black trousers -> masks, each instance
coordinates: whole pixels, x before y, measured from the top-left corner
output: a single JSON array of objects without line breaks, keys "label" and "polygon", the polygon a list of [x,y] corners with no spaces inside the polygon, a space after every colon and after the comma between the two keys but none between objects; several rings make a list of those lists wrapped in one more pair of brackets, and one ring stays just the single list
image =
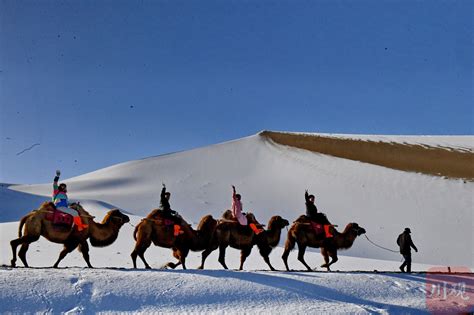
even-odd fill
[{"label": "black trousers", "polygon": [[402,269],[404,269],[406,265],[407,269],[406,272],[411,272],[411,264],[412,262],[411,253],[407,253],[409,254],[402,254],[404,258],[404,262],[403,263],[400,267]]}]

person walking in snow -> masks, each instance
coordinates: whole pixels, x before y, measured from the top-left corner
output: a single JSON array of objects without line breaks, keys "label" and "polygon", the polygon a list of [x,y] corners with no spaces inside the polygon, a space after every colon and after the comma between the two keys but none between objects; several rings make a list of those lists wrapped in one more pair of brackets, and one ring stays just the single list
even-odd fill
[{"label": "person walking in snow", "polygon": [[256,235],[260,234],[263,230],[257,227],[255,223],[250,223],[249,225],[247,218],[242,212],[242,210],[241,195],[236,193],[236,189],[234,185],[232,185],[233,192],[232,199],[232,214],[233,216],[241,225],[246,226],[248,225],[254,232]]},{"label": "person walking in snow", "polygon": [[180,220],[176,217],[177,213],[177,212],[172,210],[169,202],[171,194],[166,190],[166,186],[163,182],[162,186],[163,186],[161,191],[160,198],[160,207],[159,207],[163,212],[164,217],[174,222],[174,236],[177,236],[183,233],[184,233],[181,229],[180,224],[179,226]]},{"label": "person walking in snow", "polygon": [[[397,244],[398,244],[400,248],[400,252],[403,256],[404,260],[403,264],[399,267],[402,272],[406,272],[410,273],[411,271],[411,265],[412,261],[411,254],[411,248],[413,248],[417,253],[418,251],[417,247],[414,244],[412,240],[410,235],[411,231],[409,228],[405,228],[404,232],[398,236],[397,240]],[[404,267],[407,267],[407,270],[405,271]]]},{"label": "person walking in snow", "polygon": [[88,227],[88,225],[84,224],[80,216],[79,212],[69,207],[67,192],[67,188],[66,184],[62,183],[58,185],[59,178],[61,173],[60,170],[57,170],[53,182],[53,191],[52,200],[57,210],[69,214],[73,216],[73,221],[76,226],[78,231],[81,231]]}]

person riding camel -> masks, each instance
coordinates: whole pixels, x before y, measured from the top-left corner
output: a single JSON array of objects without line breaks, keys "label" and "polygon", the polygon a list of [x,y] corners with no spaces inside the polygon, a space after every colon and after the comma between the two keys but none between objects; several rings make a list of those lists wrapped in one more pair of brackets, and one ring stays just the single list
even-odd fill
[{"label": "person riding camel", "polygon": [[232,199],[233,199],[232,204],[232,214],[233,216],[241,225],[246,226],[248,225],[253,231],[256,235],[260,234],[263,230],[257,227],[255,223],[248,223],[247,217],[242,213],[242,210],[241,195],[236,193],[236,190],[234,185],[232,185],[233,192]]},{"label": "person riding camel", "polygon": [[180,220],[176,217],[177,213],[176,211],[172,210],[169,202],[171,194],[169,194],[171,193],[166,191],[166,186],[163,182],[163,186],[161,191],[160,200],[160,208],[162,211],[165,218],[170,220],[173,221],[174,225],[174,236],[177,236],[184,233],[181,229],[181,227],[179,223]]},{"label": "person riding camel", "polygon": [[80,216],[79,212],[73,209],[69,208],[69,205],[67,193],[67,188],[66,184],[62,183],[58,185],[59,178],[61,173],[60,170],[57,170],[53,182],[53,191],[52,200],[57,210],[69,214],[73,217],[73,221],[76,226],[78,231],[81,231],[88,227],[88,225],[84,224]]},{"label": "person riding camel", "polygon": [[[310,196],[307,189],[305,192],[306,215],[312,222],[317,223],[321,223],[319,222],[318,221],[318,210],[314,202],[315,202],[315,196],[311,194]],[[326,238],[328,238],[333,237],[332,232],[331,234],[330,229],[331,225],[327,224],[325,224],[324,226],[323,224],[324,231]],[[311,224],[314,226],[316,225]]]}]

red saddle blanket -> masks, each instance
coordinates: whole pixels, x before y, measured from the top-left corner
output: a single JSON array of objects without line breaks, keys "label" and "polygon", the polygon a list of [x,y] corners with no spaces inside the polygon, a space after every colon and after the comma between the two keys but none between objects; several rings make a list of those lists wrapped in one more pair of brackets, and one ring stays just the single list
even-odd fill
[{"label": "red saddle blanket", "polygon": [[53,210],[55,211],[49,211],[46,215],[46,220],[50,221],[55,225],[60,225],[67,226],[71,227],[73,223],[73,216],[69,214],[62,212],[58,210]]}]

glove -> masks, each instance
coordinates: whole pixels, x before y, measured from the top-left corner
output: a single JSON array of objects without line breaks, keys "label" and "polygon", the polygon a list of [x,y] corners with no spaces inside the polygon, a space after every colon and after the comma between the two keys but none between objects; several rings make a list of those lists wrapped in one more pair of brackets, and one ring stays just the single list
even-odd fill
[{"label": "glove", "polygon": [[56,175],[59,177],[61,173],[60,170],[56,170]]}]

